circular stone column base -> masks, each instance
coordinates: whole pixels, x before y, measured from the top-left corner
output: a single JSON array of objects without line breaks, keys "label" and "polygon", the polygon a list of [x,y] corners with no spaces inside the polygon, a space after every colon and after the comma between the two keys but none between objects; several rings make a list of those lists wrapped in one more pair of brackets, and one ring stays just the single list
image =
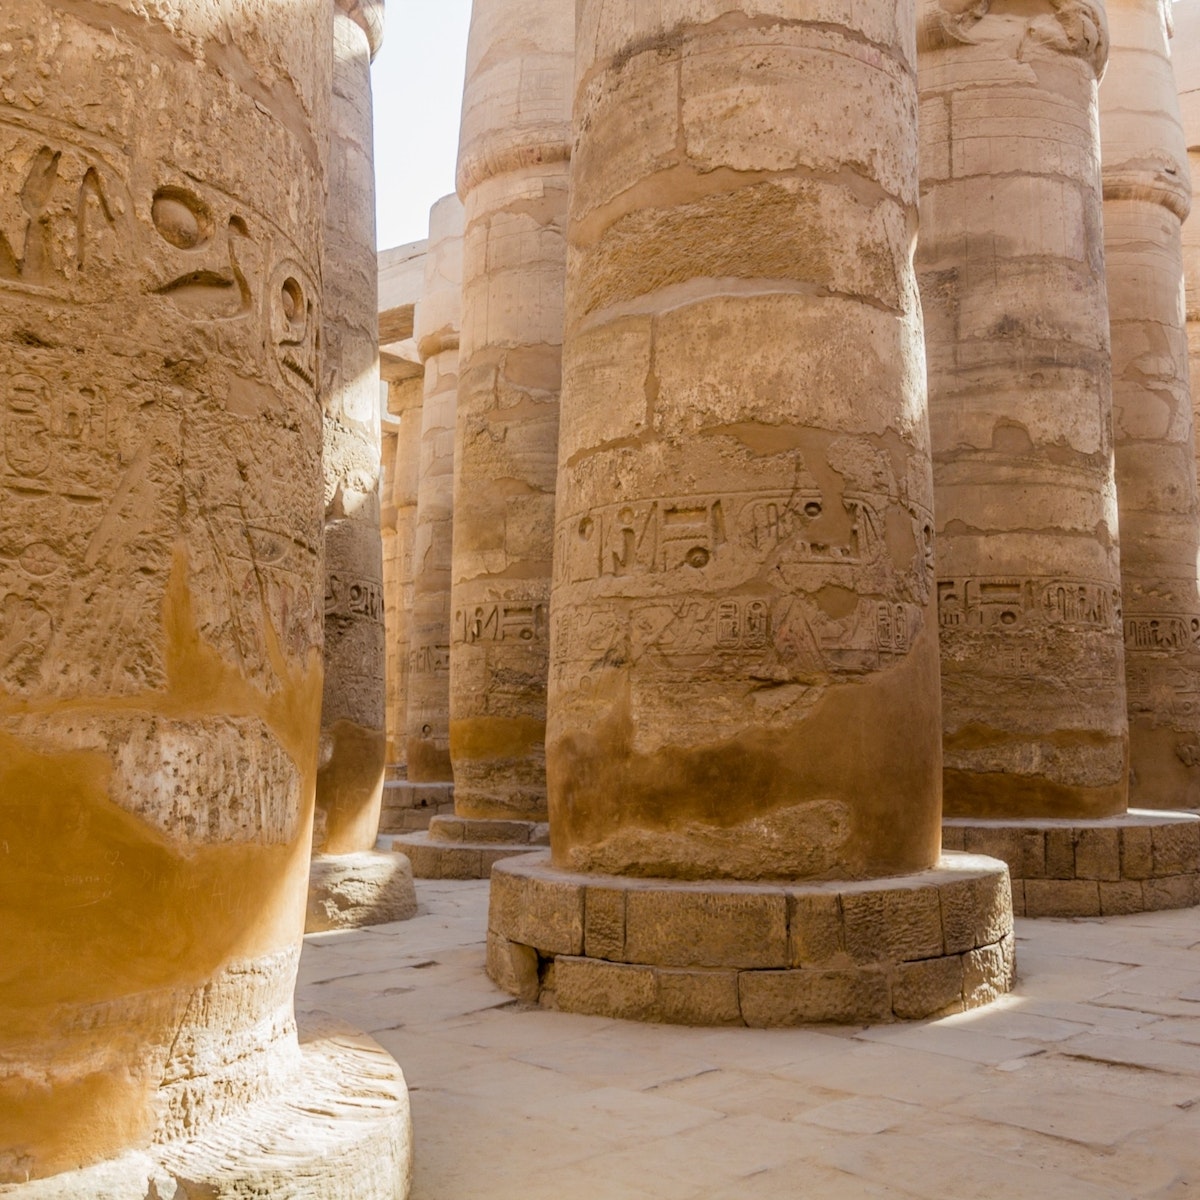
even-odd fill
[{"label": "circular stone column base", "polygon": [[1130,809],[1125,815],[1097,820],[1044,819],[998,820],[955,818],[943,822],[943,845],[947,849],[987,855],[1006,861],[1012,876],[1014,915],[1030,917],[1097,917],[1188,907],[1200,903],[1200,818],[1193,813]]},{"label": "circular stone column base", "polygon": [[384,834],[402,834],[426,829],[433,817],[453,813],[454,799],[454,784],[450,782],[414,782],[406,780],[386,780],[383,787],[379,833]]},{"label": "circular stone column base", "polygon": [[403,1076],[395,1061],[370,1037],[328,1026],[302,1035],[298,1071],[286,1079],[275,1094],[210,1127],[195,1139],[168,1143],[81,1170],[24,1183],[0,1185],[0,1196],[7,1200],[259,1200],[405,1200],[411,1187],[412,1139],[408,1095]]},{"label": "circular stone column base", "polygon": [[572,1012],[630,1019],[698,1025],[786,1026],[814,1022],[866,1023],[925,1018],[980,1006],[1011,990],[1016,972],[1009,876],[1002,862],[979,856],[946,854],[936,869],[912,875],[860,882],[758,882],[680,881],[566,873],[552,868],[547,854],[509,859],[497,864],[492,874],[488,942],[488,974],[501,988],[529,1002]]},{"label": "circular stone column base", "polygon": [[411,863],[404,854],[372,851],[346,855],[315,855],[311,860],[305,932],[310,933],[364,927],[409,919],[416,915],[418,906]]},{"label": "circular stone column base", "polygon": [[428,831],[395,838],[392,845],[411,859],[415,878],[427,879],[487,879],[495,863],[506,858],[545,851],[549,844],[549,826],[545,823],[517,820],[487,820],[462,818],[455,816],[438,816],[431,821]]}]

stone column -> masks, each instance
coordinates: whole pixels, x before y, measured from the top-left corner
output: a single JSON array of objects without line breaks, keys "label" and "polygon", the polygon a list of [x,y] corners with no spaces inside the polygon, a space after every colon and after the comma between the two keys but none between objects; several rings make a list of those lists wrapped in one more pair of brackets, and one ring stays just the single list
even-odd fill
[{"label": "stone column", "polygon": [[0,1195],[27,1198],[186,1196],[398,1197],[407,1193],[407,1097],[396,1065],[371,1041],[324,1037],[300,1046],[291,1005],[304,918],[321,708],[321,410],[318,395],[320,276],[332,30],[328,0],[293,0],[283,12],[244,0],[165,6],[73,6],[29,0],[0,8],[0,148],[0,493]]},{"label": "stone column", "polygon": [[476,0],[472,17],[459,153],[458,192],[465,206],[463,309],[456,444],[450,698],[450,745],[455,784],[455,818],[434,818],[428,833],[403,842],[418,876],[487,874],[495,857],[547,842],[544,746],[550,590],[557,452],[575,9],[556,0]]},{"label": "stone column", "polygon": [[381,431],[372,113],[370,63],[383,38],[383,0],[333,0],[334,44],[328,192],[325,225],[323,344],[323,462],[325,506],[325,644],[321,758],[318,774],[307,930],[312,932],[399,920],[415,915],[417,905],[410,863],[401,855],[376,852],[386,760],[385,625],[380,507]]},{"label": "stone column", "polygon": [[[1104,273],[1096,88],[1109,45],[1103,11],[1096,5],[1039,3],[1020,9],[924,0],[919,25],[922,161],[921,231],[917,257],[925,313],[935,474],[945,762],[946,846],[994,854],[1010,864],[1018,914],[1075,916],[1159,906],[1160,895],[1136,848],[1177,834],[1127,816],[1127,748],[1115,486],[1112,467],[1111,366]],[[1163,853],[1163,874],[1178,875],[1176,857]]]},{"label": "stone column", "polygon": [[852,6],[740,0],[706,23],[683,1],[581,0],[579,17],[547,748],[552,854],[509,858],[493,867],[488,969],[501,985],[532,1000],[552,990],[559,1008],[659,1020],[761,1024],[912,1017],[983,1003],[1010,985],[1013,946],[1007,872],[993,859],[940,860],[941,760],[930,465],[920,310],[910,254],[917,209],[917,129],[913,3],[877,0]]},{"label": "stone column", "polygon": [[425,289],[415,312],[415,335],[424,373],[414,558],[407,710],[407,775],[409,782],[438,785],[447,793],[453,788],[449,749],[449,679],[450,579],[453,514],[454,445],[461,299],[463,209],[455,195],[441,198],[431,209],[429,244],[425,264]]},{"label": "stone column", "polygon": [[[1193,193],[1200,192],[1200,5],[1190,1],[1174,8],[1175,31],[1171,50],[1187,149]],[[1195,215],[1194,211],[1183,227],[1183,246],[1186,284],[1186,306],[1193,412],[1200,404],[1200,219]],[[1193,421],[1198,448],[1197,457],[1200,461],[1200,417]]]},{"label": "stone column", "polygon": [[1191,184],[1176,88],[1169,55],[1170,0],[1108,0],[1113,51],[1100,93],[1105,243],[1113,352],[1115,458],[1121,530],[1126,669],[1130,734],[1131,802],[1140,808],[1200,807],[1200,594],[1196,567],[1200,538],[1183,282],[1182,223],[1191,208]]}]

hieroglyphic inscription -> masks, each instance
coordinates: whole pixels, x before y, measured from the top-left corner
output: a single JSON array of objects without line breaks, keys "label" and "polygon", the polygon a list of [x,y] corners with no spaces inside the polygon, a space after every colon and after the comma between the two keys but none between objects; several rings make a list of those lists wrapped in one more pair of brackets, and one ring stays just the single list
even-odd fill
[{"label": "hieroglyphic inscription", "polygon": [[1090,581],[1033,578],[1015,577],[944,579],[937,582],[939,621],[943,628],[1012,629],[1052,624],[1111,630],[1120,616],[1120,592],[1109,584]]},{"label": "hieroglyphic inscription", "polygon": [[371,621],[381,623],[384,619],[384,592],[381,582],[349,578],[337,573],[330,572],[326,578],[325,605],[325,616],[350,617],[364,617]]},{"label": "hieroglyphic inscription", "polygon": [[[833,511],[817,489],[633,501],[601,507],[566,520],[559,528],[559,550],[567,583],[633,574],[706,568],[726,547],[760,561],[773,554],[792,565],[854,566],[877,561],[886,553],[882,515],[887,499],[843,493]],[[923,532],[929,521],[923,513],[914,528]]]},{"label": "hieroglyphic inscription", "polygon": [[456,611],[453,626],[455,644],[473,644],[481,642],[511,642],[528,643],[545,641],[547,632],[548,606],[544,603],[518,601],[476,606]]},{"label": "hieroglyphic inscription", "polygon": [[1200,649],[1200,617],[1176,614],[1140,614],[1125,617],[1124,625],[1126,649],[1133,652],[1146,651],[1187,651]]},{"label": "hieroglyphic inscription", "polygon": [[409,656],[409,672],[428,674],[448,674],[450,667],[450,646],[446,645],[422,645],[411,650]]}]

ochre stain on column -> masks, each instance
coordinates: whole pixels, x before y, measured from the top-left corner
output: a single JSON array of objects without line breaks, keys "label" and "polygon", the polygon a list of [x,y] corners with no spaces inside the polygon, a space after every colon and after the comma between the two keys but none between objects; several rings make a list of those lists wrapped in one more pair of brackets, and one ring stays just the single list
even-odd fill
[{"label": "ochre stain on column", "polygon": [[627,0],[580,6],[555,560],[547,762],[554,863],[558,868],[688,878],[853,877],[921,870],[938,861],[941,773],[932,501],[920,311],[911,259],[917,208],[914,12],[910,3],[824,6],[800,19],[793,5],[747,0],[709,21],[679,2],[647,7]]},{"label": "ochre stain on column", "polygon": [[196,1134],[264,1094],[298,1054],[291,1005],[307,878],[320,706],[320,415],[316,379],[330,35],[328,0],[294,0],[284,18],[242,0],[210,0],[146,17],[123,5],[54,5],[32,0],[0,10],[0,128],[6,220],[0,238],[0,997],[0,1183],[40,1178],[159,1141]]},{"label": "ochre stain on column", "polygon": [[1108,0],[1112,50],[1100,94],[1105,244],[1113,353],[1115,461],[1121,531],[1126,670],[1130,734],[1130,803],[1139,808],[1200,807],[1200,593],[1197,574],[1200,536],[1184,292],[1182,224],[1191,206],[1191,181],[1177,93],[1169,55],[1171,4],[1166,0]]},{"label": "ochre stain on column", "polygon": [[452,604],[450,745],[454,771],[456,813],[467,818],[545,819],[545,700],[549,644],[549,608],[557,451],[574,36],[574,6],[541,0],[478,0],[472,12],[457,188],[465,206],[463,321],[459,383]]},{"label": "ochre stain on column", "polygon": [[323,358],[325,521],[325,679],[314,849],[325,854],[344,854],[373,849],[378,831],[386,751],[385,702],[385,629],[379,483],[381,463],[380,408],[370,62],[382,39],[382,0],[333,0],[334,46],[330,147],[330,176],[325,228]]},{"label": "ochre stain on column", "polygon": [[407,709],[407,769],[410,782],[438,782],[451,780],[449,733],[449,663],[451,620],[450,595],[453,524],[454,452],[461,301],[463,208],[455,195],[440,199],[431,210],[424,292],[415,312],[415,336],[425,369],[416,524],[413,555],[413,591]]},{"label": "ochre stain on column", "polygon": [[[1200,190],[1200,8],[1194,3],[1187,3],[1175,7],[1173,14],[1175,31],[1171,44],[1171,53],[1187,150],[1193,194]],[[1183,225],[1183,246],[1186,286],[1186,307],[1193,413],[1200,402],[1200,219],[1195,216],[1193,212]],[[1200,445],[1200,421],[1194,420],[1194,433]]]},{"label": "ochre stain on column", "polygon": [[1127,757],[1117,516],[1112,463],[1111,370],[1104,273],[1096,93],[1108,46],[1103,11],[1091,3],[974,4],[922,0],[919,25],[921,121],[921,227],[917,254],[926,326],[937,523],[937,564],[944,730],[946,814],[958,817],[1105,817],[1126,811]]}]

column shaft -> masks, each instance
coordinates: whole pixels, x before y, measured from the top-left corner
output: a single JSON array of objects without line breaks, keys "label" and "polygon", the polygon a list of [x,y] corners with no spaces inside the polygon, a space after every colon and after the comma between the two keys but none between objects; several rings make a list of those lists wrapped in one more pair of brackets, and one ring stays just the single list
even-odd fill
[{"label": "column shaft", "polygon": [[549,612],[566,251],[565,237],[574,43],[574,6],[551,0],[476,0],[471,24],[457,186],[465,207],[463,318],[458,408],[451,656],[451,737],[456,813],[467,818],[545,819],[545,702],[549,641]]},{"label": "column shaft", "polygon": [[415,314],[415,334],[425,370],[413,574],[413,590],[407,708],[407,760],[409,781],[440,782],[452,779],[449,746],[449,683],[450,585],[453,521],[455,413],[457,403],[462,264],[462,206],[455,195],[438,200],[431,211],[424,291]]},{"label": "column shaft", "polygon": [[1165,0],[1108,0],[1113,49],[1100,94],[1105,240],[1113,356],[1115,461],[1122,541],[1121,554],[1131,769],[1131,802],[1135,807],[1172,808],[1200,806],[1200,594],[1197,583],[1200,525],[1183,290],[1182,223],[1190,208],[1190,177],[1169,50],[1169,3]]},{"label": "column shaft", "polygon": [[925,313],[936,497],[938,598],[941,634],[946,813],[956,817],[1105,817],[1126,811],[1127,744],[1120,617],[1120,576],[1111,429],[1111,369],[1104,273],[1096,93],[1107,45],[1102,11],[1090,4],[972,5],[923,0],[920,25],[920,86],[922,131],[921,228],[917,257]]}]

